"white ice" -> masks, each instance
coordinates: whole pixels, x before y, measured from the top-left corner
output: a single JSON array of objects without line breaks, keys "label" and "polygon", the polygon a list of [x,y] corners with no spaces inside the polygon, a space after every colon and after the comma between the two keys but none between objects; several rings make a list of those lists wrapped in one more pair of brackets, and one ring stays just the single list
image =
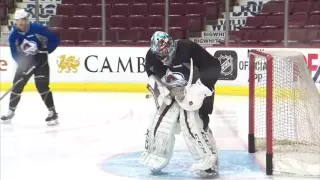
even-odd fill
[{"label": "white ice", "polygon": [[[144,142],[144,134],[149,121],[155,109],[153,99],[146,99],[144,93],[131,94],[127,93],[54,93],[55,104],[59,115],[60,126],[47,127],[44,121],[47,115],[47,111],[39,95],[35,92],[29,93],[25,92],[23,95],[12,124],[1,124],[1,139],[0,144],[1,152],[1,180],[55,180],[59,179],[82,180],[111,180],[129,179],[122,177],[114,176],[103,171],[97,164],[115,155],[143,150]],[[215,96],[215,108],[210,126],[214,133],[220,150],[247,150],[248,109],[247,104],[248,97]],[[6,113],[8,106],[8,97],[1,102],[0,115]],[[178,136],[176,149],[186,149],[182,138]],[[247,179],[245,175],[241,179]],[[261,179],[260,176],[253,179]]]}]

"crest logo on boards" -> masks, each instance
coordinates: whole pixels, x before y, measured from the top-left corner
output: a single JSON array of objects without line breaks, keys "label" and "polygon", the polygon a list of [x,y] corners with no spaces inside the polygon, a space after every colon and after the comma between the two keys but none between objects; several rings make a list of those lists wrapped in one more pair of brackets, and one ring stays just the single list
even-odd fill
[{"label": "crest logo on boards", "polygon": [[221,64],[221,73],[219,79],[220,80],[234,80],[237,78],[237,74],[238,68],[237,69],[238,59],[236,51],[224,50],[219,51],[219,50],[215,52],[214,57],[218,58]]},{"label": "crest logo on boards", "polygon": [[57,60],[57,64],[59,69],[58,70],[59,73],[64,73],[62,72],[69,73],[76,73],[80,64],[80,58],[79,58],[75,56],[60,55]]}]

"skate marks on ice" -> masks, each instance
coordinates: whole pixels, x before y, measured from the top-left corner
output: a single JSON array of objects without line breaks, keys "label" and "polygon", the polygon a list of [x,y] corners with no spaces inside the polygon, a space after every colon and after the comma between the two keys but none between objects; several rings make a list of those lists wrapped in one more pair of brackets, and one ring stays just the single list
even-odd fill
[{"label": "skate marks on ice", "polygon": [[[16,111],[16,115],[12,120],[12,124],[1,124],[1,138],[9,137],[13,137],[33,135],[41,133],[53,133],[86,129],[90,129],[103,126],[107,126],[111,123],[123,121],[132,120],[134,109],[132,109],[132,98],[128,98],[126,94],[93,93],[54,93],[55,103],[59,118],[60,125],[48,128],[44,120],[48,112],[39,95],[34,92],[25,92]],[[9,99],[7,98],[0,102],[0,115],[5,114],[8,110]]]},{"label": "skate marks on ice", "polygon": [[[167,179],[200,179],[197,175],[193,173],[189,170],[192,164],[192,157],[188,151],[175,151],[171,160],[169,164],[161,173],[153,174],[146,168],[139,163],[139,159],[142,153],[143,152],[138,152],[125,154],[116,156],[107,160],[101,164],[102,169],[106,172],[117,176],[126,177],[136,178],[141,179],[152,179],[156,180]],[[260,169],[251,155],[244,151],[229,151],[225,150],[219,152],[220,166],[220,176],[214,179],[265,179],[264,173]]]}]

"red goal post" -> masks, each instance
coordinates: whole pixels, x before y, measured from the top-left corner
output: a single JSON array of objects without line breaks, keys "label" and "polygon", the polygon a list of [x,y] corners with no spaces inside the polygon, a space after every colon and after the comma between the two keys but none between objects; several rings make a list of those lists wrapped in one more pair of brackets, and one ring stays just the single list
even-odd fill
[{"label": "red goal post", "polygon": [[275,173],[308,176],[320,176],[320,96],[305,62],[303,54],[291,51],[281,51],[265,52],[254,50],[249,51],[249,120],[248,149],[249,153],[255,153],[259,162],[265,166],[267,176]]}]

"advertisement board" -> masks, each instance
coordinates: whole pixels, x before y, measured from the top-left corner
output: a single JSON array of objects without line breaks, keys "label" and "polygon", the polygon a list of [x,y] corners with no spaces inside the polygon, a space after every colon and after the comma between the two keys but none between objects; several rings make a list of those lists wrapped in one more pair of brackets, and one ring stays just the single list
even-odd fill
[{"label": "advertisement board", "polygon": [[[148,47],[59,47],[56,51],[49,56],[51,87],[56,90],[67,91],[108,91],[112,90],[119,91],[146,91],[146,84],[148,80],[145,70],[145,56],[148,50]],[[217,84],[217,94],[224,94],[243,95],[247,94],[248,88],[248,75],[249,63],[248,54],[249,50],[257,48],[231,48],[209,47],[205,49],[221,62],[221,75]],[[0,89],[2,90],[10,88],[17,64],[12,60],[9,47],[0,47],[0,76],[1,84]],[[256,50],[269,51],[294,51],[302,53],[309,69],[311,78],[315,75],[319,65],[319,56],[320,50],[315,48],[302,48],[298,49],[292,48],[267,48]],[[256,64],[258,75],[256,73],[257,81],[261,81],[266,77],[263,77],[265,73],[265,63]],[[34,91],[34,88],[29,89]]]}]

